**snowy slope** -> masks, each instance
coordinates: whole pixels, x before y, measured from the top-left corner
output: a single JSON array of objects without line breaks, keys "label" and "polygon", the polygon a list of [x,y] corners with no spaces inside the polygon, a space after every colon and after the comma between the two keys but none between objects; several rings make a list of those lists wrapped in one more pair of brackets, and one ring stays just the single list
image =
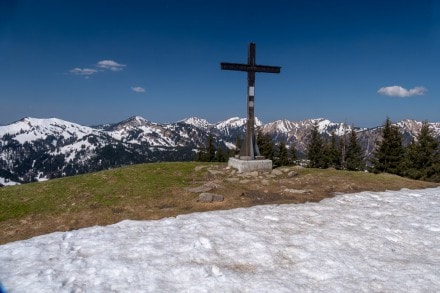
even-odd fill
[{"label": "snowy slope", "polygon": [[[84,173],[130,164],[163,161],[177,161],[194,160],[197,151],[205,147],[208,136],[212,135],[216,146],[234,150],[237,141],[245,136],[246,118],[235,117],[213,124],[204,119],[192,117],[173,123],[155,123],[138,116],[134,116],[118,123],[89,127],[55,118],[47,119],[26,118],[6,126],[0,126],[0,186],[12,181],[23,183]],[[339,135],[350,132],[352,127],[343,123],[335,123],[322,118],[299,121],[280,120],[264,124],[256,117],[256,127],[264,133],[268,133],[275,143],[283,141],[289,146],[293,145],[300,154],[306,152],[311,130],[316,123],[322,136],[329,138],[332,133]],[[361,146],[366,157],[371,156],[381,132],[380,126],[372,129],[356,128]],[[403,134],[405,144],[409,143],[420,131],[422,122],[411,120],[404,120],[396,124]],[[440,123],[429,123],[435,136],[440,140]]]},{"label": "snowy slope", "polygon": [[99,131],[90,127],[85,126],[55,118],[45,119],[40,119],[27,117],[15,123],[5,126],[0,126],[0,138],[7,134],[14,136],[14,139],[21,143],[34,141],[40,139],[45,139],[49,134],[58,137],[75,137],[80,139],[87,135],[95,134]]},{"label": "snowy slope", "polygon": [[370,192],[342,195],[315,203],[291,205],[270,205],[224,211],[191,214],[155,221],[125,221],[106,227],[92,227],[75,231],[54,233],[0,246],[0,279],[10,292],[232,292],[440,292],[440,188],[432,189],[376,193]]}]

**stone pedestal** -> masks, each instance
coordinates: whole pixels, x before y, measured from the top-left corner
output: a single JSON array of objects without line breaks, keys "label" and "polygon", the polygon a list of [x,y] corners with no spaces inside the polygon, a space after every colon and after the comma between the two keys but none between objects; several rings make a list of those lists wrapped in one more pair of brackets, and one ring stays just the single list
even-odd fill
[{"label": "stone pedestal", "polygon": [[228,165],[228,166],[232,167],[236,169],[241,173],[245,172],[260,171],[271,171],[272,169],[272,161],[267,159],[251,160],[246,160],[234,158],[229,158]]}]

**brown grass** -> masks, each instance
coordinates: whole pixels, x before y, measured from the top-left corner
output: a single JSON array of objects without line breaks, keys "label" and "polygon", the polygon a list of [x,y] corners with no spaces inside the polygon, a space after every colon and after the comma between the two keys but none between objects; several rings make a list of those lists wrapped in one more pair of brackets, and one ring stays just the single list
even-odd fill
[{"label": "brown grass", "polygon": [[[251,206],[261,204],[296,204],[311,201],[315,202],[339,193],[350,193],[362,191],[373,191],[396,190],[403,188],[416,189],[440,186],[439,184],[412,180],[388,174],[377,174],[331,170],[288,168],[281,168],[281,174],[276,176],[269,173],[261,173],[256,176],[239,177],[224,164],[211,165],[195,163],[162,163],[132,166],[90,174],[13,187],[0,188],[0,244],[6,243],[56,231],[65,231],[97,225],[109,225],[125,219],[138,220],[154,220],[189,213]],[[207,185],[212,187],[211,192],[224,195],[225,200],[221,202],[209,203],[198,202],[198,193],[191,192],[187,188]]]}]

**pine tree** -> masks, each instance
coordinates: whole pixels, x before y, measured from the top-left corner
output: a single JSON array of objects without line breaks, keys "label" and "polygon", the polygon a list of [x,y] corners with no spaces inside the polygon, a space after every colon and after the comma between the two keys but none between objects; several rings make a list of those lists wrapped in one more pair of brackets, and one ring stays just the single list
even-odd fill
[{"label": "pine tree", "polygon": [[207,144],[207,160],[208,162],[212,162],[216,160],[215,159],[216,149],[213,141],[213,137],[212,134],[210,134],[208,135]]},{"label": "pine tree", "polygon": [[225,152],[224,152],[222,147],[218,147],[216,153],[216,161],[219,162],[226,162],[227,160],[226,155],[225,157]]},{"label": "pine tree", "polygon": [[271,138],[270,134],[267,133],[263,134],[261,130],[258,130],[257,135],[256,141],[261,155],[262,156],[266,157],[268,159],[273,159],[274,153],[274,145]]},{"label": "pine tree", "polygon": [[415,142],[414,139],[408,147],[405,159],[405,176],[415,179],[438,181],[440,181],[440,153],[439,144],[434,137],[427,121],[423,122],[421,130]]},{"label": "pine tree", "polygon": [[403,165],[405,150],[402,144],[402,135],[399,131],[398,127],[391,124],[390,118],[387,118],[382,130],[382,140],[377,142],[376,143],[376,149],[372,163],[373,165],[373,171],[376,173],[385,172],[393,174],[401,175],[403,172]]},{"label": "pine tree", "polygon": [[289,165],[296,165],[298,160],[297,151],[294,145],[292,143],[290,146],[290,151],[289,149],[290,154],[289,159]]},{"label": "pine tree", "polygon": [[318,130],[318,126],[315,122],[315,124],[312,129],[310,135],[310,141],[308,145],[307,151],[307,155],[309,162],[309,167],[314,168],[323,168],[325,165],[324,147],[325,145],[323,140]]},{"label": "pine tree", "polygon": [[277,158],[276,163],[278,166],[285,166],[289,165],[289,157],[288,150],[286,146],[285,142],[281,141],[278,147],[278,154]]},{"label": "pine tree", "polygon": [[356,170],[362,170],[364,166],[364,164],[362,156],[362,150],[360,145],[357,139],[357,137],[356,133],[354,129],[352,129],[350,134],[346,155],[346,166],[347,170],[355,171]]},{"label": "pine tree", "polygon": [[328,159],[328,164],[333,167],[337,169],[341,169],[341,159],[340,152],[338,148],[338,142],[336,136],[334,132],[333,131],[330,139],[330,143],[328,147],[327,153]]},{"label": "pine tree", "polygon": [[338,149],[339,157],[339,169],[345,170],[347,169],[346,160],[346,150],[347,146],[346,139],[346,134],[344,134],[339,140],[339,145]]},{"label": "pine tree", "polygon": [[216,149],[214,145],[213,138],[212,134],[209,134],[204,148],[197,153],[196,159],[197,161],[208,162],[212,162],[216,161]]}]

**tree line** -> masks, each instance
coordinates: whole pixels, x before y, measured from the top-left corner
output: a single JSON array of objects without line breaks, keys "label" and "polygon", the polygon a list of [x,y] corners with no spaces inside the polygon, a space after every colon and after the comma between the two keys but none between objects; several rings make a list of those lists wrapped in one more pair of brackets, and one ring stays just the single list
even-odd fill
[{"label": "tree line", "polygon": [[354,170],[364,170],[376,173],[388,173],[406,177],[413,179],[429,181],[440,182],[440,145],[429,126],[428,122],[423,122],[420,132],[415,139],[413,138],[410,144],[405,147],[403,143],[403,136],[398,127],[392,124],[391,120],[387,118],[382,128],[380,139],[377,140],[375,150],[372,157],[368,160],[363,156],[361,147],[356,136],[356,133],[353,128],[348,136],[342,136],[337,143],[337,137],[333,134],[330,141],[325,141],[320,135],[316,124],[311,131],[307,154],[309,167],[320,168],[334,167],[338,169]]},{"label": "tree line", "polygon": [[[398,127],[392,124],[391,120],[387,118],[382,128],[380,138],[376,142],[376,148],[371,158],[366,158],[358,139],[356,131],[352,128],[350,132],[338,137],[334,132],[327,140],[320,134],[317,123],[313,126],[310,132],[306,153],[306,166],[312,168],[332,168],[353,171],[368,171],[376,173],[388,173],[406,177],[413,179],[440,182],[440,144],[435,138],[427,122],[423,122],[421,130],[415,139],[406,147],[403,143],[403,136]],[[273,161],[275,166],[281,166],[296,165],[303,161],[298,159],[297,151],[293,145],[287,146],[285,142],[274,143],[269,133],[263,133],[258,129],[256,139],[261,155]],[[215,144],[213,136],[209,135],[205,146],[197,154],[196,161],[219,162],[226,162],[228,158],[237,154],[241,144],[241,139],[237,137],[236,150],[229,150]]]},{"label": "tree line", "polygon": [[[295,149],[293,146],[287,147],[286,143],[282,142],[278,143],[274,143],[269,133],[263,133],[258,129],[256,137],[256,142],[261,155],[262,156],[273,161],[274,165],[279,166],[285,166],[297,164],[297,154]],[[223,147],[219,143],[215,143],[213,136],[209,134],[204,147],[198,150],[196,157],[196,161],[209,162],[226,162],[229,158],[239,154],[239,152],[243,139],[239,137],[236,138],[235,146],[236,146],[235,150],[229,150]]]},{"label": "tree line", "polygon": [[420,133],[417,135],[416,139],[412,139],[411,143],[406,147],[403,146],[403,137],[397,126],[393,125],[388,117],[382,129],[382,140],[377,142],[374,157],[372,161],[372,171],[376,173],[384,172],[399,175],[413,179],[429,181],[440,182],[440,144],[435,138],[427,122],[423,122]]}]

